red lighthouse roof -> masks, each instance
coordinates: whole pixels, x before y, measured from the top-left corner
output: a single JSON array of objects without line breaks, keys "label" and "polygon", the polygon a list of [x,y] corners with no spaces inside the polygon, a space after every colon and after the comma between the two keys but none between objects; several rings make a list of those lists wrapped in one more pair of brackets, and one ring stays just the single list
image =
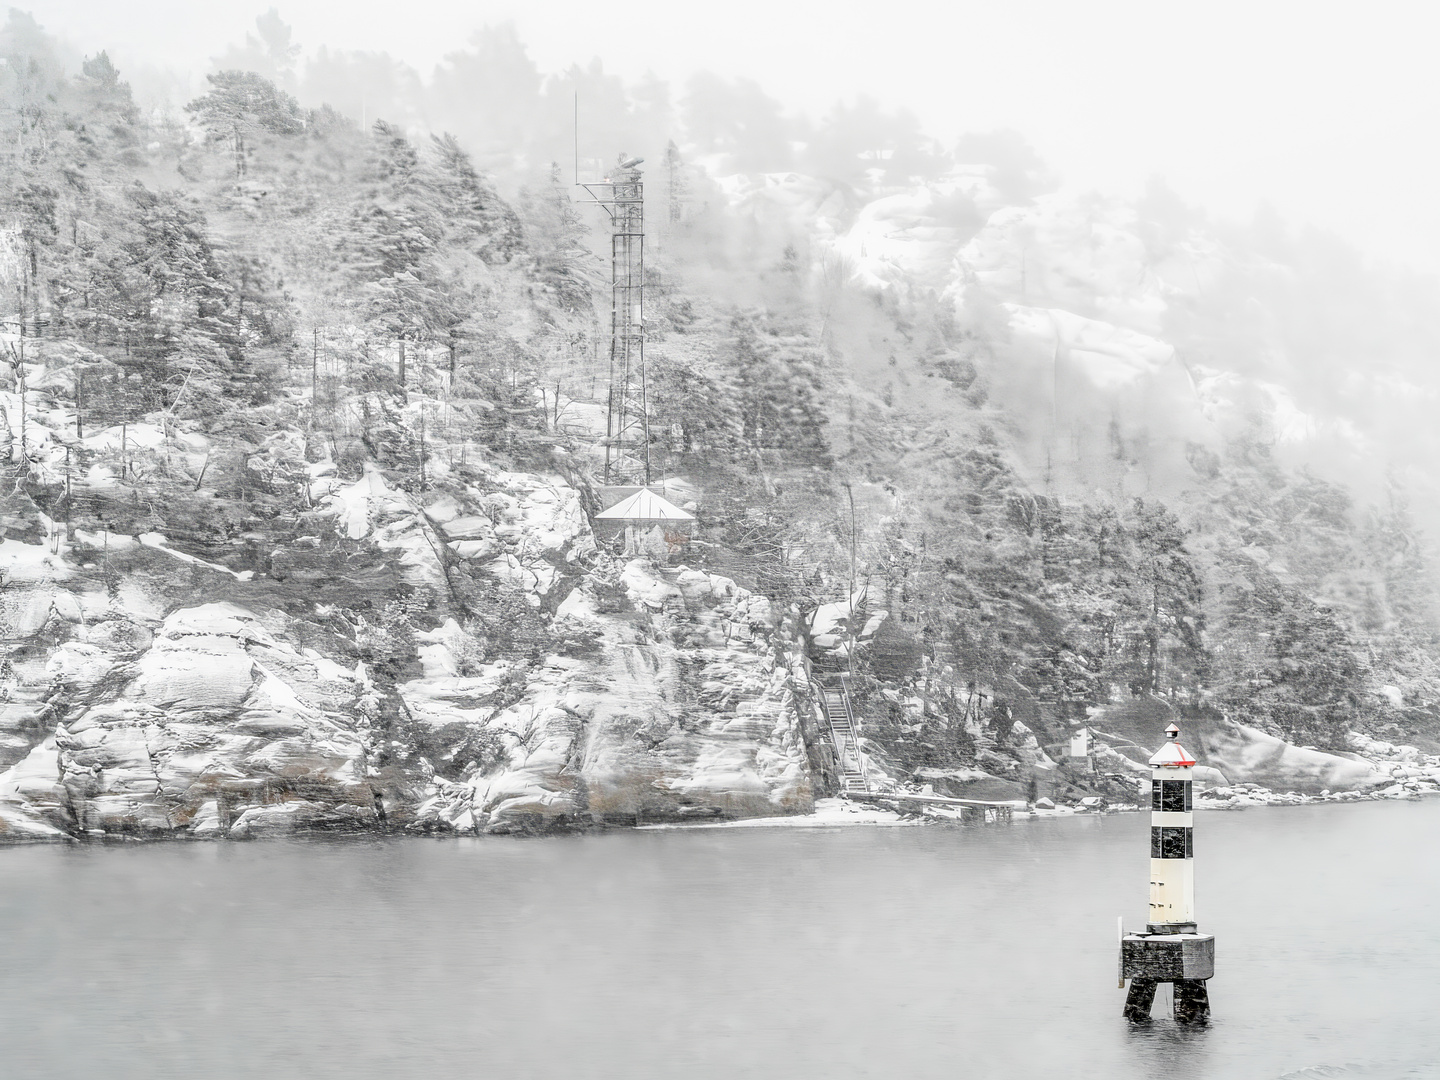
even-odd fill
[{"label": "red lighthouse roof", "polygon": [[1150,766],[1175,767],[1188,767],[1193,766],[1197,763],[1178,743],[1179,728],[1173,723],[1165,729],[1169,740],[1149,761]]}]

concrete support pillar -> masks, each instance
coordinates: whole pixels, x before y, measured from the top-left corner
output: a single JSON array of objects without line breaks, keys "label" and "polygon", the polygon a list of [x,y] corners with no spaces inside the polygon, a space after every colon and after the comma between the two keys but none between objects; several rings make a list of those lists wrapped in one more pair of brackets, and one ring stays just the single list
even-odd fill
[{"label": "concrete support pillar", "polygon": [[1138,977],[1131,979],[1124,1010],[1124,1018],[1132,1022],[1149,1021],[1157,986],[1157,981]]},{"label": "concrete support pillar", "polygon": [[1206,981],[1197,979],[1182,979],[1174,981],[1174,1018],[1179,1023],[1205,1023],[1208,1019],[1210,1014]]}]

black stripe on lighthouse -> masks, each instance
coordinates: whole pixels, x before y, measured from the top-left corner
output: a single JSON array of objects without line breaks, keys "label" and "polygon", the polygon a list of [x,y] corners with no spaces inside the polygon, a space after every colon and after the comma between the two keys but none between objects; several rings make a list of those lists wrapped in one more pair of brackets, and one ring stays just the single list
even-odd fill
[{"label": "black stripe on lighthouse", "polygon": [[1152,784],[1152,811],[1177,812],[1192,812],[1192,782],[1188,780],[1167,780],[1153,779]]},{"label": "black stripe on lighthouse", "polygon": [[1193,857],[1193,827],[1151,826],[1151,859],[1184,859]]}]

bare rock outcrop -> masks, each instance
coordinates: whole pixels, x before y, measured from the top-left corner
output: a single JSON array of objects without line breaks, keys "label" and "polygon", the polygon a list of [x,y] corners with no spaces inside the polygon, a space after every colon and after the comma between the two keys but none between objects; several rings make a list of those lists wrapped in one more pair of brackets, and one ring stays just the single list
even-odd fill
[{"label": "bare rock outcrop", "polygon": [[245,833],[273,828],[367,824],[377,820],[377,800],[367,777],[366,761],[373,693],[362,670],[349,670],[311,650],[298,649],[250,611],[225,602],[180,609],[164,619],[148,646],[135,652],[103,621],[56,648],[49,663],[55,685],[49,704],[57,719],[54,733],[0,777],[0,800],[53,827],[100,834]]},{"label": "bare rock outcrop", "polygon": [[[493,769],[477,771],[459,783],[437,781],[431,798],[419,809],[420,824],[499,831],[573,821],[622,823],[649,820],[769,815],[809,810],[813,797],[791,685],[793,675],[775,647],[770,602],[739,587],[728,578],[683,568],[663,569],[637,559],[620,566],[617,582],[625,600],[621,611],[600,610],[593,581],[578,586],[561,605],[557,618],[590,643],[581,657],[551,656],[531,672],[522,696],[470,720],[502,735],[506,752]],[[413,712],[439,724],[463,714],[438,701],[435,683],[424,679],[401,688]],[[486,692],[485,678],[444,684],[450,697]]]}]

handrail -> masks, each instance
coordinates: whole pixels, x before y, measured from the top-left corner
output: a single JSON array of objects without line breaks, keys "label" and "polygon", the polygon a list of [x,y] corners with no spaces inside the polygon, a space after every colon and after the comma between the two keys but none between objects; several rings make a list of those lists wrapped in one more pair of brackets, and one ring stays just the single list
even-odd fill
[{"label": "handrail", "polygon": [[845,744],[837,731],[833,720],[830,714],[828,696],[832,688],[819,683],[821,710],[825,717],[826,728],[830,736],[830,741],[835,758],[837,773],[842,789],[845,787]]},{"label": "handrail", "polygon": [[835,761],[837,776],[843,789],[845,785],[845,749],[843,741],[837,731],[830,713],[828,696],[833,688],[817,678],[814,683],[819,692],[819,702]]},{"label": "handrail", "polygon": [[850,739],[854,748],[854,752],[866,792],[870,791],[871,786],[869,781],[867,759],[862,750],[859,743],[859,736],[851,701],[847,675],[842,674],[839,679],[841,695],[850,729]]},{"label": "handrail", "polygon": [[847,797],[862,800],[910,801],[931,804],[958,805],[965,807],[1008,810],[1025,809],[1028,804],[1023,800],[977,800],[899,791],[883,792],[851,793]]}]

